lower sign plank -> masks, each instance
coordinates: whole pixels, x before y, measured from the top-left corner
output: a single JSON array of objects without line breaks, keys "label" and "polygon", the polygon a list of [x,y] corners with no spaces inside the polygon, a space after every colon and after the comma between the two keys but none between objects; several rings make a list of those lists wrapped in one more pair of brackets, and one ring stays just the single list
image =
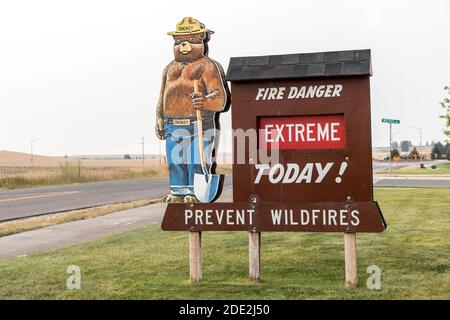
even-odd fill
[{"label": "lower sign plank", "polygon": [[322,232],[381,232],[385,230],[386,225],[377,202],[364,202],[342,203],[335,202],[313,203],[296,203],[292,202],[278,203],[262,202],[254,206],[244,203],[180,204],[168,204],[161,228],[166,231],[250,231],[259,232],[263,231]]}]

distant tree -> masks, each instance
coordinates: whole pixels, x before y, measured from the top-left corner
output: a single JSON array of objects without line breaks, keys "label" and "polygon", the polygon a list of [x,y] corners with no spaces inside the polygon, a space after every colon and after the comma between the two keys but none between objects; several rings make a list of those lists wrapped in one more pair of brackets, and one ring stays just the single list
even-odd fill
[{"label": "distant tree", "polygon": [[443,110],[444,110],[444,114],[439,117],[444,120],[445,121],[444,128],[444,133],[445,135],[450,137],[450,87],[447,86],[443,88],[446,91],[447,95],[440,104]]},{"label": "distant tree", "polygon": [[434,159],[438,159],[442,157],[445,153],[445,149],[444,145],[440,142],[436,142],[438,143],[435,143],[431,151],[433,160]]},{"label": "distant tree", "polygon": [[402,140],[400,144],[400,148],[402,152],[408,152],[410,147],[412,146],[412,145],[411,141],[407,140]]},{"label": "distant tree", "polygon": [[129,154],[125,154],[124,157],[125,160],[131,160],[131,156]]},{"label": "distant tree", "polygon": [[445,154],[449,154],[448,153],[450,150],[450,143],[448,142],[447,142],[444,148],[445,148]]},{"label": "distant tree", "polygon": [[391,154],[390,155],[392,160],[394,157],[400,156],[400,154],[399,150],[395,148],[396,149],[392,149],[391,152]]},{"label": "distant tree", "polygon": [[397,141],[395,141],[391,143],[391,148],[398,148],[399,146]]},{"label": "distant tree", "polygon": [[411,159],[419,159],[420,157],[420,155],[417,150],[415,146],[412,151],[409,153],[408,158]]}]

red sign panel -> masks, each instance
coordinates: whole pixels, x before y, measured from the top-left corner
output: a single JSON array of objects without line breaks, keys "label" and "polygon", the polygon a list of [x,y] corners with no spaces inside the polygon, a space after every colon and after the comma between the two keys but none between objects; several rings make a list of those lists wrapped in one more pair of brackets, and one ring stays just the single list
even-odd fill
[{"label": "red sign panel", "polygon": [[346,145],[346,134],[344,117],[343,113],[338,115],[291,116],[263,117],[258,118],[259,139],[260,147],[267,149],[292,150],[301,149],[344,149]]}]

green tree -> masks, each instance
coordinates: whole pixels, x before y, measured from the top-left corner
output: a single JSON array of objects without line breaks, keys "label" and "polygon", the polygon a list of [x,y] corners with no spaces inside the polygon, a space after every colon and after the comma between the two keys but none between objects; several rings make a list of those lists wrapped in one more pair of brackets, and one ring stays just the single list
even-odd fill
[{"label": "green tree", "polygon": [[445,154],[448,154],[450,151],[450,144],[448,141],[445,146]]},{"label": "green tree", "polygon": [[407,140],[403,140],[402,142],[401,140],[400,147],[402,152],[408,152],[410,147],[412,146],[412,145],[411,141]]},{"label": "green tree", "polygon": [[445,153],[445,149],[444,145],[440,142],[436,142],[438,143],[435,143],[431,151],[433,160],[434,159],[438,159],[442,157]]},{"label": "green tree", "polygon": [[439,117],[442,119],[444,119],[445,123],[444,127],[444,131],[445,135],[450,137],[450,87],[447,86],[443,89],[446,91],[447,95],[440,104],[441,106],[444,110],[444,114]]}]

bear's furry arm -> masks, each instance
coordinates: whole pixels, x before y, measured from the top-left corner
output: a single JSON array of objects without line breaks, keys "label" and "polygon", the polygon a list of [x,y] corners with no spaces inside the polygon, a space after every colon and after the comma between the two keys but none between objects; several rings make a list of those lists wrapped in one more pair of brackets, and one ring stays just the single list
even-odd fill
[{"label": "bear's furry arm", "polygon": [[164,69],[163,73],[159,99],[157,104],[156,113],[156,119],[160,119],[163,118],[164,114],[164,93],[167,76],[167,73],[170,66],[170,64]]},{"label": "bear's furry arm", "polygon": [[205,85],[206,92],[205,99],[205,109],[216,112],[225,111],[223,110],[227,109],[229,92],[227,84],[224,79],[224,72],[222,66],[217,62],[211,59],[209,64],[203,74],[203,82]]}]

